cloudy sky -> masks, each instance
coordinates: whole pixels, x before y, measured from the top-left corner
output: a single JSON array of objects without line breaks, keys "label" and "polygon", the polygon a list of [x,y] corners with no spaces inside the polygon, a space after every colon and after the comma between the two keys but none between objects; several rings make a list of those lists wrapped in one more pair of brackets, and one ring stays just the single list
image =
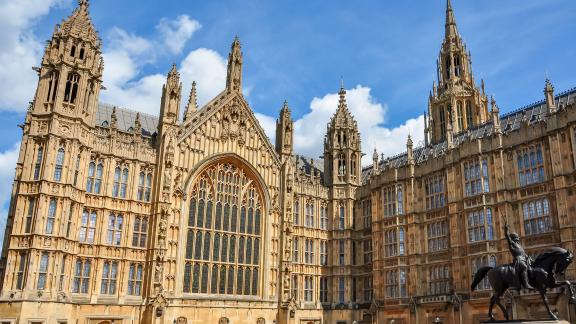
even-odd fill
[{"label": "cloudy sky", "polygon": [[[296,152],[310,156],[320,156],[325,126],[337,105],[337,92],[342,78],[347,89],[349,106],[359,124],[365,154],[375,149],[388,155],[399,153],[404,149],[407,135],[412,134],[417,144],[423,140],[423,113],[426,108],[428,93],[435,75],[435,63],[444,32],[445,0],[427,1],[267,1],[263,0],[183,1],[91,0],[90,12],[104,44],[104,84],[108,90],[102,92],[101,101],[157,115],[162,85],[173,61],[179,66],[186,96],[193,80],[198,82],[199,103],[203,104],[224,88],[227,53],[234,36],[240,36],[244,54],[244,94],[270,138],[274,136],[274,122],[284,100],[288,101],[296,121]],[[473,70],[477,79],[485,78],[488,93],[494,94],[503,113],[542,99],[545,74],[550,76],[558,92],[576,86],[576,44],[573,40],[576,27],[576,2],[571,0],[495,0],[471,1],[453,0],[459,30],[472,54]],[[0,0],[0,121],[0,229],[4,226],[21,132],[17,125],[23,121],[27,104],[33,97],[38,77],[30,67],[39,65],[44,42],[49,39],[55,24],[70,14],[77,2],[72,0]]]}]

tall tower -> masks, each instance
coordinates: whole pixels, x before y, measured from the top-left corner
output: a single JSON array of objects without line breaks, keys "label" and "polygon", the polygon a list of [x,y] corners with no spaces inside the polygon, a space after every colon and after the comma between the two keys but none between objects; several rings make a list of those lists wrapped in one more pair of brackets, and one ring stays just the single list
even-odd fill
[{"label": "tall tower", "polygon": [[88,12],[89,5],[87,0],[80,0],[78,6],[69,18],[64,20],[61,25],[57,25],[51,39],[47,43],[40,67],[36,69],[39,74],[39,81],[32,108],[33,114],[46,114],[55,113],[62,117],[83,121],[90,126],[94,124],[95,113],[102,80],[102,74],[104,65],[101,53],[101,42],[96,30],[93,25]]},{"label": "tall tower", "polygon": [[488,111],[488,100],[484,92],[483,80],[481,91],[475,84],[472,68],[471,55],[467,50],[458,32],[455,18],[451,3],[451,0],[447,0],[445,34],[437,62],[437,78],[438,86],[434,83],[432,92],[429,97],[429,120],[428,131],[431,136],[430,140],[432,144],[447,140],[449,125],[451,125],[453,134],[456,134],[483,123],[490,119]]},{"label": "tall tower", "polygon": [[339,101],[337,110],[327,126],[327,132],[324,143],[324,183],[329,189],[328,194],[329,202],[328,214],[330,219],[331,239],[328,243],[331,251],[337,251],[337,257],[331,258],[331,281],[329,291],[342,291],[342,293],[332,295],[331,303],[342,304],[354,303],[357,280],[353,276],[355,242],[353,240],[355,203],[356,199],[356,190],[361,182],[360,176],[361,168],[361,144],[357,124],[347,107],[346,98],[346,92],[342,85],[339,94]]},{"label": "tall tower", "polygon": [[325,184],[329,186],[346,184],[358,186],[360,184],[361,160],[361,144],[357,124],[347,107],[345,90],[342,86],[339,92],[339,101],[338,108],[327,127],[327,133],[324,142],[324,161],[325,165],[324,170]]}]

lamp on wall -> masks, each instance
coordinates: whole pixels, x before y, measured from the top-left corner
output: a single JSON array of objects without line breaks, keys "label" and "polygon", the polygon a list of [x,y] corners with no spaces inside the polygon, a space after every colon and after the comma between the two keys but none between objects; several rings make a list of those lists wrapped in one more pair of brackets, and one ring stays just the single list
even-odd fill
[{"label": "lamp on wall", "polygon": [[437,316],[434,321],[435,324],[441,324],[442,323],[441,319]]}]

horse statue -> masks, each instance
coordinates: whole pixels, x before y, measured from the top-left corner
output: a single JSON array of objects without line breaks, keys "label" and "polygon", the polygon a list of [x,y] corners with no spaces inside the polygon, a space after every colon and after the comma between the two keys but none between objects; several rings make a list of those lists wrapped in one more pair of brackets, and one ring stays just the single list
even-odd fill
[{"label": "horse statue", "polygon": [[[570,282],[566,280],[562,281],[557,281],[555,276],[562,275],[573,260],[573,255],[570,251],[557,247],[553,247],[539,255],[536,258],[531,264],[528,276],[529,284],[539,292],[549,314],[552,319],[557,320],[557,316],[551,311],[546,294],[547,289],[551,289],[564,286],[568,288],[570,298],[570,302],[576,302],[573,289]],[[520,289],[522,285],[514,264],[507,264],[494,267],[488,266],[482,267],[476,271],[471,287],[472,292],[480,282],[487,276],[493,291],[490,303],[488,314],[490,321],[494,321],[493,306],[497,304],[504,314],[507,320],[510,320],[506,309],[500,300],[503,294],[510,288]]]}]

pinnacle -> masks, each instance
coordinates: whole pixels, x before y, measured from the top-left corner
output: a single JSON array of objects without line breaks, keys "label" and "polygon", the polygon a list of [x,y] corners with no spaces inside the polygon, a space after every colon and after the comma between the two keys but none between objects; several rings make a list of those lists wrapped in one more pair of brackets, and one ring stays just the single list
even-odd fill
[{"label": "pinnacle", "polygon": [[458,34],[456,22],[454,13],[452,7],[451,0],[447,0],[446,11],[445,35],[446,39],[450,37],[457,36]]}]

